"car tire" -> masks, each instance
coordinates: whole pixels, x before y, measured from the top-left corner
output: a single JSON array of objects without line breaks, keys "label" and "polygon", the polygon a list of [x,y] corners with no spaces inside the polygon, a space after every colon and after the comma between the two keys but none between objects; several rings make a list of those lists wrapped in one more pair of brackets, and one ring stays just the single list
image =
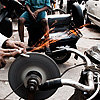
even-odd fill
[{"label": "car tire", "polygon": [[80,26],[84,25],[84,16],[81,8],[78,3],[74,3],[72,6],[72,12],[73,22],[75,23],[76,27],[80,27]]}]

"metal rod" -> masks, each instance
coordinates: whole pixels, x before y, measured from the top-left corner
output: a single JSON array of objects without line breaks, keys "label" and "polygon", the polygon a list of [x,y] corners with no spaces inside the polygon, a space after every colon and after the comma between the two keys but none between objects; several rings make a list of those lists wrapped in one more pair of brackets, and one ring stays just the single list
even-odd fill
[{"label": "metal rod", "polygon": [[73,81],[75,80],[67,79],[61,79],[62,86],[63,85],[68,85],[76,88],[83,91],[89,91],[89,92],[94,90],[94,83],[93,76],[93,72],[89,71],[88,74],[88,82],[89,86],[84,85],[78,82]]},{"label": "metal rod", "polygon": [[100,74],[98,72],[97,74],[97,84],[98,82],[97,88],[95,92],[90,98],[86,99],[87,100],[92,100],[98,93],[100,88],[99,84],[100,86],[99,82]]}]

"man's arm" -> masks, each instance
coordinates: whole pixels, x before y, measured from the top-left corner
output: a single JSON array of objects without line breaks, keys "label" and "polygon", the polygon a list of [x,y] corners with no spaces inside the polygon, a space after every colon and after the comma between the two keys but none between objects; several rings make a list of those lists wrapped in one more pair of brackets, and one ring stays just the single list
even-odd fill
[{"label": "man's arm", "polygon": [[15,49],[6,49],[0,48],[0,68],[3,68],[5,65],[6,64],[5,57],[14,57],[16,55],[22,53]]},{"label": "man's arm", "polygon": [[50,8],[47,6],[44,7],[39,9],[34,12],[32,12],[29,6],[30,5],[26,5],[26,8],[28,12],[33,20],[36,20],[36,18],[39,12],[44,11],[45,11]]},{"label": "man's arm", "polygon": [[32,20],[36,20],[36,16],[35,15],[31,10],[29,6],[30,5],[26,5],[26,9],[27,11],[30,15],[32,19]]},{"label": "man's arm", "polygon": [[45,11],[50,8],[47,6],[46,6],[44,7],[35,11],[39,12],[38,13],[42,11]]},{"label": "man's arm", "polygon": [[30,15],[31,13],[32,15],[32,12],[29,6],[30,5],[26,5],[26,9]]},{"label": "man's arm", "polygon": [[5,48],[18,49],[23,48],[22,52],[26,53],[26,47],[24,43],[22,42],[17,41],[13,41],[8,38],[0,33],[0,49],[1,47]]},{"label": "man's arm", "polygon": [[[7,57],[12,57],[23,52],[26,53],[26,51],[25,44],[22,42],[17,41],[13,41],[6,37],[0,33],[0,67],[1,68],[5,66],[6,62],[4,58]],[[1,47],[8,48],[6,49],[1,48]],[[20,52],[17,50],[18,48],[20,51]],[[20,49],[23,48],[22,50]],[[9,47],[10,49],[8,49]],[[13,49],[11,49],[11,48],[12,48]]]}]

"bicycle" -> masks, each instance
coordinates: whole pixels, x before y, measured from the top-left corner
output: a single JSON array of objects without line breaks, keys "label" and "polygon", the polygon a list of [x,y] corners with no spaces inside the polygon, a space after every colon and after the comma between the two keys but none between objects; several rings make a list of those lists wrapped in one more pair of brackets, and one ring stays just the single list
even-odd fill
[{"label": "bicycle", "polygon": [[60,50],[54,52],[60,52],[61,50],[65,50],[68,52],[70,52],[76,54],[81,58],[83,59],[84,63],[79,64],[72,67],[71,68],[71,69],[74,68],[84,65],[85,69],[82,71],[80,81],[78,82],[75,81],[70,79],[62,79],[62,77],[69,69],[65,70],[60,76],[60,73],[57,64],[49,57],[43,54],[37,53],[28,53],[24,55],[22,55],[15,60],[11,66],[9,71],[8,78],[10,85],[13,91],[14,92],[19,96],[22,98],[26,100],[43,100],[47,98],[48,98],[55,93],[57,89],[65,85],[67,86],[71,86],[79,90],[85,95],[84,93],[87,93],[85,100],[90,100],[96,97],[99,93],[100,81],[99,83],[100,73],[100,69],[95,66],[95,64],[92,64],[92,63],[89,58],[77,50],[72,48],[61,47]]}]

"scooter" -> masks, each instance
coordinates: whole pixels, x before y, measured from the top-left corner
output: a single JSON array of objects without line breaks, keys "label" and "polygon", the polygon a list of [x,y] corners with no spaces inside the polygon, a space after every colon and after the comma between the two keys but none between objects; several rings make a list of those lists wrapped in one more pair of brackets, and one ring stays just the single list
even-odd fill
[{"label": "scooter", "polygon": [[[63,63],[69,59],[71,55],[71,53],[67,53],[65,49],[65,52],[64,50],[58,53],[53,52],[60,49],[58,48],[61,46],[68,46],[73,48],[77,48],[76,45],[77,42],[82,35],[80,31],[78,29],[80,26],[84,24],[84,19],[82,11],[80,7],[76,2],[73,6],[72,15],[63,14],[59,15],[48,15],[48,21],[50,29],[50,40],[49,38],[51,53],[46,53],[45,50],[46,49],[38,49],[42,46],[40,45],[42,42],[43,47],[45,47],[45,42],[46,42],[43,37],[44,34],[39,24],[40,23],[33,22],[35,23],[29,24],[29,23],[25,25],[27,28],[29,35],[28,44],[31,45],[31,48],[27,48],[27,51],[40,52],[45,52],[48,56],[52,57],[57,63]],[[1,33],[8,37],[10,37],[12,34],[12,21],[9,20],[10,17],[13,21],[14,18],[19,18],[20,15],[25,11],[25,7],[19,2],[14,0],[4,0],[6,1],[1,1],[2,4],[6,6],[6,8],[2,9],[0,14],[1,24],[0,24],[2,28],[0,30]],[[9,24],[3,24],[3,20],[4,21]],[[34,47],[36,46],[37,48],[35,51]],[[76,55],[75,58],[77,58]]]}]

